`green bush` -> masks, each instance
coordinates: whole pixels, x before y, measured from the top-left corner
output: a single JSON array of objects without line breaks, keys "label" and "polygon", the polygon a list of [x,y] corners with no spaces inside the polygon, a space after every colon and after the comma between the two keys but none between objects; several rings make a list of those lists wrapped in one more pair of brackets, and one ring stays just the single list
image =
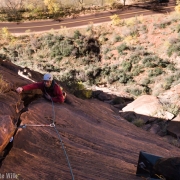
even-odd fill
[{"label": "green bush", "polygon": [[138,127],[142,127],[145,123],[142,119],[137,119],[133,121],[133,124]]},{"label": "green bush", "polygon": [[104,66],[102,69],[101,74],[104,75],[109,75],[111,71],[110,67],[108,66]]},{"label": "green bush", "polygon": [[176,81],[180,79],[180,71],[177,71],[174,75],[174,81]]},{"label": "green bush", "polygon": [[160,58],[157,58],[156,64],[160,67],[165,68],[171,63],[167,60],[164,60]]},{"label": "green bush", "polygon": [[117,47],[118,53],[121,54],[122,54],[124,50],[128,50],[130,48],[125,44],[127,43],[122,43],[121,45]]},{"label": "green bush", "polygon": [[114,35],[112,38],[112,43],[120,42],[122,39],[120,35]]},{"label": "green bush", "polygon": [[60,61],[64,58],[63,57],[59,55],[60,56],[56,56],[56,61]]},{"label": "green bush", "polygon": [[157,76],[163,73],[163,70],[161,68],[157,67],[158,68],[150,69],[148,75],[150,77]]},{"label": "green bush", "polygon": [[178,24],[176,28],[177,33],[180,33],[180,24]]},{"label": "green bush", "polygon": [[119,82],[122,83],[127,83],[132,77],[124,72],[120,72],[122,73],[119,73],[118,78],[119,78]]},{"label": "green bush", "polygon": [[108,83],[110,83],[111,84],[119,79],[118,74],[115,73],[111,73],[108,77]]},{"label": "green bush", "polygon": [[154,24],[155,28],[162,28],[160,29],[165,28],[172,23],[171,22],[170,20],[165,20],[167,21],[162,22],[159,24]]},{"label": "green bush", "polygon": [[140,56],[136,54],[132,54],[130,57],[130,61],[134,64],[136,64],[140,62],[141,58]]},{"label": "green bush", "polygon": [[127,92],[135,96],[138,96],[142,94],[142,90],[136,87],[137,88],[126,89]]},{"label": "green bush", "polygon": [[146,86],[151,83],[150,79],[148,78],[146,78],[142,80],[141,84],[145,86]]},{"label": "green bush", "polygon": [[142,63],[143,63],[145,67],[151,67],[152,68],[157,66],[156,61],[157,57],[155,56],[149,56],[145,57],[142,61]]},{"label": "green bush", "polygon": [[141,65],[137,65],[133,67],[132,72],[133,76],[137,76],[141,73],[144,72],[143,67]]},{"label": "green bush", "polygon": [[176,70],[175,66],[176,65],[172,63],[168,65],[167,68],[168,69],[172,71],[175,71]]},{"label": "green bush", "polygon": [[176,116],[179,114],[180,109],[178,105],[174,104],[165,104],[163,107],[164,110],[169,112]]},{"label": "green bush", "polygon": [[129,71],[130,73],[132,66],[132,65],[131,61],[129,61],[125,60],[121,65],[122,65],[124,71]]},{"label": "green bush", "polygon": [[170,58],[174,52],[175,53],[179,56],[180,56],[180,42],[174,44],[170,44],[172,45],[168,48],[167,53]]},{"label": "green bush", "polygon": [[62,55],[65,57],[71,56],[70,55],[73,49],[73,46],[70,45],[68,46],[67,47],[63,49]]},{"label": "green bush", "polygon": [[74,33],[74,38],[76,39],[80,39],[78,38],[82,35],[81,34],[79,30],[75,30]]}]

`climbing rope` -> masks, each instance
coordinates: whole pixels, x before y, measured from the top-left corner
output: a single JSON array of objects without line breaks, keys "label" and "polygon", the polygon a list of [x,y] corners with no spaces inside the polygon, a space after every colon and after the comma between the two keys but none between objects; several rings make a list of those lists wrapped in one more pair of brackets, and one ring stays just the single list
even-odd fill
[{"label": "climbing rope", "polygon": [[26,128],[27,126],[34,127],[54,127],[55,130],[57,134],[63,150],[66,157],[67,162],[69,167],[72,178],[72,180],[74,180],[74,177],[70,162],[66,151],[61,137],[60,134],[55,125],[55,113],[54,104],[52,98],[50,97],[52,103],[53,115],[53,120],[52,118],[53,122],[50,124],[38,124],[40,125],[36,124],[38,125],[34,124],[27,124],[21,125],[17,128]]},{"label": "climbing rope", "polygon": [[56,125],[53,123],[49,124],[24,124],[19,126],[18,128],[26,128],[27,126],[36,127],[53,127]]},{"label": "climbing rope", "polygon": [[74,177],[70,162],[66,151],[61,137],[60,134],[55,125],[55,113],[54,104],[52,98],[50,97],[52,103],[53,115],[53,123],[51,124],[54,124],[54,128],[57,134],[61,144],[63,150],[66,157],[67,162],[69,167],[72,178],[72,180],[74,180]]}]

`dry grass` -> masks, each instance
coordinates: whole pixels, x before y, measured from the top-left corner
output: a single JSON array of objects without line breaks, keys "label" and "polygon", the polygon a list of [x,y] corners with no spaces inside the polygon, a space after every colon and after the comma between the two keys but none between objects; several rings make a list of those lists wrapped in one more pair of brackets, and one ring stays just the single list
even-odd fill
[{"label": "dry grass", "polygon": [[4,93],[5,92],[9,89],[9,83],[7,83],[4,79],[2,75],[0,75],[0,94]]}]

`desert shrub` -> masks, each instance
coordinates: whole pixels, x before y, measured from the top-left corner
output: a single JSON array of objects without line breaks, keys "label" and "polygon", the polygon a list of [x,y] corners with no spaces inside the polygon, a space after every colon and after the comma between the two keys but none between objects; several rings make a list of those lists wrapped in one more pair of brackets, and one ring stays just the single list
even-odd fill
[{"label": "desert shrub", "polygon": [[133,124],[138,127],[142,127],[145,123],[142,119],[137,119],[133,121]]},{"label": "desert shrub", "polygon": [[9,89],[9,85],[4,79],[2,75],[0,73],[0,94],[1,94],[8,90]]},{"label": "desert shrub", "polygon": [[117,35],[114,37],[114,41],[117,42],[118,42],[122,40],[121,36]]},{"label": "desert shrub", "polygon": [[1,54],[0,52],[0,57],[2,60],[7,59],[6,55],[5,54]]},{"label": "desert shrub", "polygon": [[80,39],[76,39],[75,42],[78,46],[82,46],[83,44],[83,43]]},{"label": "desert shrub", "polygon": [[180,24],[178,24],[176,28],[177,33],[180,33]]},{"label": "desert shrub", "polygon": [[72,93],[77,97],[84,99],[90,99],[92,96],[92,90],[90,90],[86,89],[83,83],[81,82],[75,82],[68,87],[70,88]]},{"label": "desert shrub", "polygon": [[127,43],[122,43],[121,45],[117,47],[118,53],[121,54],[122,54],[124,50],[128,50],[130,48],[125,44]]},{"label": "desert shrub", "polygon": [[176,116],[179,114],[180,109],[178,105],[174,104],[171,104],[167,103],[169,104],[164,104],[163,107],[164,110],[169,112]]},{"label": "desert shrub", "polygon": [[61,61],[63,58],[63,57],[59,55],[55,57],[56,62],[57,61]]},{"label": "desert shrub", "polygon": [[51,58],[53,58],[57,56],[62,55],[61,49],[59,47],[55,46],[54,46],[51,51],[51,55],[50,53]]},{"label": "desert shrub", "polygon": [[150,69],[148,75],[150,77],[156,76],[155,77],[163,73],[163,70],[161,68],[157,67],[158,68]]},{"label": "desert shrub", "polygon": [[108,42],[108,38],[104,35],[103,34],[98,38],[100,39],[98,39],[101,44],[104,44],[107,40]]},{"label": "desert shrub", "polygon": [[120,35],[114,34],[113,35],[111,39],[112,44],[113,43],[120,42],[122,39]]},{"label": "desert shrub", "polygon": [[136,87],[134,88],[128,89],[130,88],[126,89],[126,93],[127,92],[135,96],[138,96],[142,94],[142,90],[140,88]]},{"label": "desert shrub", "polygon": [[141,57],[140,56],[136,54],[132,54],[130,57],[131,62],[134,64],[138,63],[139,61],[140,63]]},{"label": "desert shrub", "polygon": [[154,27],[157,28],[165,28],[172,23],[171,22],[170,20],[165,20],[163,21],[159,24],[154,24]]},{"label": "desert shrub", "polygon": [[147,86],[147,85],[152,83],[151,79],[146,77],[147,78],[142,79],[141,82],[142,86]]},{"label": "desert shrub", "polygon": [[142,66],[141,65],[137,65],[133,67],[132,72],[133,76],[137,76],[144,71]]},{"label": "desert shrub", "polygon": [[132,28],[130,32],[130,36],[135,37],[139,36],[139,33],[138,28]]},{"label": "desert shrub", "polygon": [[166,68],[170,63],[167,59],[165,60],[162,59],[157,57],[156,63],[158,66],[159,67]]},{"label": "desert shrub", "polygon": [[8,28],[6,27],[2,27],[4,28],[0,29],[0,34],[1,38],[8,40],[11,40],[13,37]]},{"label": "desert shrub", "polygon": [[81,36],[81,34],[79,30],[75,30],[74,33],[74,38],[77,39]]},{"label": "desert shrub", "polygon": [[127,26],[133,26],[139,24],[139,22],[137,18],[138,17],[131,17],[133,18],[126,19],[125,23],[126,23]]},{"label": "desert shrub", "polygon": [[65,57],[71,56],[70,55],[74,47],[70,45],[68,46],[67,47],[63,49],[62,55]]},{"label": "desert shrub", "polygon": [[152,68],[157,66],[156,61],[157,57],[155,56],[150,56],[152,55],[146,57],[142,60],[142,64],[143,63],[145,67],[151,67]]},{"label": "desert shrub", "polygon": [[109,75],[110,71],[111,73],[111,68],[108,66],[104,66],[102,69],[101,74],[104,75]]},{"label": "desert shrub", "polygon": [[103,52],[103,54],[107,54],[110,50],[111,52],[111,48],[108,46],[103,46],[102,50]]},{"label": "desert shrub", "polygon": [[171,76],[166,78],[164,84],[163,83],[163,88],[166,90],[170,89],[172,84],[174,81],[174,77],[172,74]]},{"label": "desert shrub", "polygon": [[171,44],[167,51],[168,56],[171,57],[172,54],[175,53],[179,56],[180,54],[180,42],[173,44]]},{"label": "desert shrub", "polygon": [[[123,8],[123,4],[119,2],[115,1],[116,2],[112,2],[114,3],[110,6],[114,9],[119,9]],[[113,1],[115,0],[110,0]]]},{"label": "desert shrub", "polygon": [[108,77],[108,82],[111,84],[119,79],[119,75],[115,72],[111,72],[109,76]]},{"label": "desert shrub", "polygon": [[124,72],[119,72],[118,78],[119,76],[119,81],[120,83],[124,83],[124,84],[131,80],[132,78],[132,76]]},{"label": "desert shrub", "polygon": [[174,74],[173,79],[174,77],[174,81],[176,81],[180,79],[180,71],[178,71]]},{"label": "desert shrub", "polygon": [[140,31],[144,32],[142,33],[147,33],[148,31],[147,25],[144,25],[144,24],[140,27]]},{"label": "desert shrub", "polygon": [[119,16],[117,14],[113,14],[115,15],[110,16],[111,21],[112,19],[112,24],[116,26],[120,24],[121,21]]},{"label": "desert shrub", "polygon": [[164,90],[167,90],[171,88],[171,84],[165,83],[164,83],[162,87],[163,87]]},{"label": "desert shrub", "polygon": [[176,70],[175,66],[176,65],[172,63],[168,65],[167,68],[168,69],[172,71],[175,71]]},{"label": "desert shrub", "polygon": [[128,60],[122,62],[124,63],[121,64],[124,70],[125,71],[129,71],[130,73],[132,66],[132,65],[131,61],[126,61]]}]

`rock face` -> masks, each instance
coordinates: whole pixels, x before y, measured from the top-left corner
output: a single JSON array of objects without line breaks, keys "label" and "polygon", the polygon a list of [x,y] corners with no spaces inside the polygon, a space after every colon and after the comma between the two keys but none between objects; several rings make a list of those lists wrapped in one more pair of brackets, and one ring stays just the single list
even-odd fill
[{"label": "rock face", "polygon": [[[5,68],[1,65],[0,68],[0,75],[4,77],[3,78],[8,84],[8,88],[7,88],[5,93],[4,94],[0,93],[0,153],[2,152],[9,142],[10,139],[13,135],[15,133],[17,121],[18,121],[19,115],[20,110],[23,108],[23,104],[19,95],[13,91],[12,91],[14,82],[17,82],[18,77],[17,79],[15,77],[17,76],[14,74],[12,74],[12,72]],[[0,62],[0,63],[4,63],[5,62]],[[18,68],[17,65],[16,68]],[[13,83],[13,79],[14,79],[14,81]],[[1,86],[3,85],[2,83]]]},{"label": "rock face", "polygon": [[131,103],[127,105],[127,106],[122,109],[124,111],[122,112],[127,112],[132,111],[136,113],[137,114],[153,117],[158,118],[169,120],[170,120],[175,116],[169,112],[168,112],[164,110],[162,105],[158,99],[157,97],[149,95],[144,95],[139,97]]},{"label": "rock face", "polygon": [[[55,114],[56,126],[61,135],[74,173],[75,179],[103,179],[118,179],[141,179],[135,176],[136,168],[135,166],[137,163],[139,151],[142,150],[168,157],[171,153],[174,155],[180,155],[178,149],[163,141],[162,139],[155,135],[151,135],[144,131],[125,121],[115,113],[111,109],[108,104],[94,100],[90,100],[86,101],[78,99],[69,95],[72,101],[72,105],[66,104],[61,105],[55,104]],[[4,172],[10,169],[19,174],[25,179],[62,179],[71,179],[70,173],[67,162],[57,135],[54,129],[50,127],[30,127],[28,126],[24,129],[19,129],[14,139],[13,147],[2,165],[1,170]],[[51,103],[47,102],[43,99],[39,99],[29,105],[28,111],[22,114],[21,117],[22,124],[51,124],[53,116]],[[16,164],[21,164],[21,167],[27,167],[25,168],[21,168]]]},{"label": "rock face", "polygon": [[12,137],[15,132],[15,126],[12,119],[9,115],[0,115],[0,120],[1,118],[0,125],[0,152],[2,152],[5,148],[9,142],[11,137]]},{"label": "rock face", "polygon": [[[133,180],[143,179],[140,177],[136,177],[136,167],[140,151],[144,151],[164,157],[175,156],[180,156],[179,149],[166,142],[160,137],[138,128],[121,117],[118,112],[113,110],[112,105],[95,99],[87,100],[79,99],[68,93],[68,99],[69,103],[51,105],[53,104],[41,98],[35,100],[28,105],[27,110],[20,115],[21,124],[27,124],[26,128],[19,128],[14,137],[13,143],[8,155],[1,163],[0,172],[5,173],[10,172],[18,174],[18,179],[41,179],[45,180],[54,179],[67,180],[72,179],[69,167],[57,134],[53,127],[33,127],[27,125],[51,124],[54,117],[56,127],[60,134],[64,144],[72,169],[75,179],[82,180],[111,180],[124,180],[128,179]],[[16,115],[15,111],[16,107],[14,105],[14,111],[5,110],[7,111],[6,117],[9,122],[13,121],[8,115],[11,111]],[[29,83],[29,79],[22,82],[15,80],[18,84]],[[16,103],[19,97],[14,94],[13,98],[17,97],[17,100],[11,100]],[[5,118],[2,120],[1,124],[4,124]],[[4,100],[0,105],[3,106]]]}]

